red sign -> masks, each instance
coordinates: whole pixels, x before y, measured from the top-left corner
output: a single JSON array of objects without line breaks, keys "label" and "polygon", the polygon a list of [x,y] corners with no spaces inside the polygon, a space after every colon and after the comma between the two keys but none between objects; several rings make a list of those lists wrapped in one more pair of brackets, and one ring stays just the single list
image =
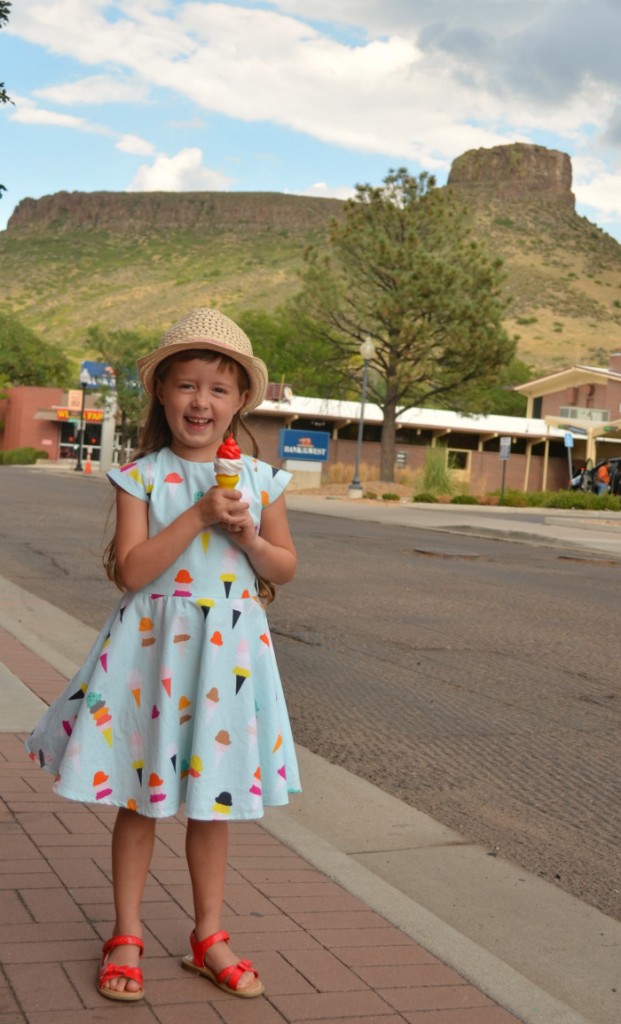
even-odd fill
[{"label": "red sign", "polygon": [[[104,410],[86,409],[84,411],[84,421],[98,423],[103,422],[104,416]],[[57,408],[56,413],[57,419],[65,421],[70,420],[76,420],[80,417],[75,415],[75,411],[67,408]]]}]

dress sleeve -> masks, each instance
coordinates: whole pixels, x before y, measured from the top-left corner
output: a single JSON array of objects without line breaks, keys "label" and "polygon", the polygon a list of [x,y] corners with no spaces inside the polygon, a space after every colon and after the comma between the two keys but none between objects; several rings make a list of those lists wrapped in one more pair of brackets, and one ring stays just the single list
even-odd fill
[{"label": "dress sleeve", "polygon": [[130,494],[144,501],[149,501],[152,484],[152,467],[145,460],[141,459],[112,469],[107,473],[108,478],[113,485],[119,487]]},{"label": "dress sleeve", "polygon": [[268,499],[265,505],[270,505],[282,494],[292,478],[292,474],[287,471],[270,466],[265,466],[270,475],[266,485],[266,491]]}]

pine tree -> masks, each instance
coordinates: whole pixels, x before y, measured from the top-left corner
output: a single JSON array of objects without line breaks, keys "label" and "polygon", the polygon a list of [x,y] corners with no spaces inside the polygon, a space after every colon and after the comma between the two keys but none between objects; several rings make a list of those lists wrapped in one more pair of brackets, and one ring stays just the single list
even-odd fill
[{"label": "pine tree", "polygon": [[434,178],[426,173],[415,178],[402,168],[388,173],[381,186],[357,185],[355,198],[345,203],[343,216],[332,223],[326,244],[313,246],[307,253],[302,290],[295,302],[299,317],[312,326],[318,340],[331,346],[334,356],[334,373],[349,377],[361,375],[360,343],[370,337],[376,352],[369,364],[369,396],[384,412],[380,474],[385,481],[393,480],[397,412],[426,404],[458,407],[470,389],[491,386],[515,354],[515,345],[501,325],[507,303],[500,293],[503,279],[500,261],[491,257],[471,236],[467,210],[459,205],[448,188],[437,189]]}]

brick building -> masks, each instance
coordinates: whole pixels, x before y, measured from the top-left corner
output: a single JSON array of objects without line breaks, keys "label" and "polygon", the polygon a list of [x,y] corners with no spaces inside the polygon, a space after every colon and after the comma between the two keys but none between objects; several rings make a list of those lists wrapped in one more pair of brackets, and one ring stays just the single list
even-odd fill
[{"label": "brick building", "polygon": [[[398,419],[397,448],[399,465],[414,472],[423,467],[428,446],[444,445],[457,475],[473,494],[482,494],[499,488],[501,475],[500,437],[511,437],[510,456],[506,466],[506,486],[522,490],[556,489],[568,486],[568,469],[563,430],[539,418],[463,415],[445,410],[415,408],[401,414]],[[279,431],[284,428],[327,432],[330,436],[329,464],[354,468],[361,404],[292,395],[289,389],[271,385],[266,401],[248,417],[248,425],[258,442],[263,459],[278,465]],[[75,457],[81,423],[81,391],[63,393],[60,389],[21,387],[9,389],[7,398],[0,402],[0,419],[4,420],[4,430],[0,436],[0,450],[29,446],[46,451],[52,461]],[[114,461],[125,461],[125,454],[114,449],[114,410],[102,411],[99,394],[86,394],[84,448],[94,462],[106,468]],[[379,468],[382,414],[378,405],[365,403],[362,464]],[[324,480],[330,469],[323,468]]]}]

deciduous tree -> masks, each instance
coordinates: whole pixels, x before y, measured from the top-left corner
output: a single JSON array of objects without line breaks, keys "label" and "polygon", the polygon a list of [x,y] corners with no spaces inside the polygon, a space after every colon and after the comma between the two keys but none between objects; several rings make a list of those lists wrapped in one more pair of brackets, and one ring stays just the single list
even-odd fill
[{"label": "deciduous tree", "polygon": [[333,221],[326,244],[315,246],[308,251],[302,290],[295,303],[299,315],[314,328],[317,338],[332,350],[334,374],[361,374],[360,344],[369,336],[376,347],[369,374],[369,398],[381,406],[384,415],[380,472],[383,480],[393,480],[396,421],[399,410],[429,404],[460,407],[470,389],[492,385],[514,355],[515,345],[501,326],[506,304],[501,294],[502,276],[500,261],[487,254],[471,235],[468,214],[447,188],[436,188],[434,178],[425,173],[415,178],[403,168],[388,173],[381,186],[358,185],[355,197],[345,204],[342,218]]},{"label": "deciduous tree", "polygon": [[286,308],[278,308],[273,312],[246,310],[234,318],[251,339],[254,353],[265,361],[268,368],[270,381],[287,383],[296,394],[326,397],[331,397],[336,391],[334,376],[327,359],[328,351],[326,345],[306,330]]},{"label": "deciduous tree", "polygon": [[513,390],[515,386],[527,382],[533,378],[533,368],[515,357],[509,364],[500,371],[497,382],[491,386],[469,392],[464,402],[459,405],[464,412],[475,414],[491,414],[522,417],[526,416],[527,400],[525,396],[517,393]]},{"label": "deciduous tree", "polygon": [[11,386],[49,386],[66,387],[71,379],[71,369],[69,361],[56,345],[46,342],[35,333],[9,314],[0,313],[0,377]]},{"label": "deciduous tree", "polygon": [[158,345],[160,335],[150,332],[135,330],[107,330],[97,325],[89,328],[86,333],[86,345],[89,350],[95,351],[102,360],[113,369],[116,381],[116,396],[119,419],[120,444],[122,449],[132,438],[145,405],[145,394],[140,383],[136,367],[136,360]]}]

